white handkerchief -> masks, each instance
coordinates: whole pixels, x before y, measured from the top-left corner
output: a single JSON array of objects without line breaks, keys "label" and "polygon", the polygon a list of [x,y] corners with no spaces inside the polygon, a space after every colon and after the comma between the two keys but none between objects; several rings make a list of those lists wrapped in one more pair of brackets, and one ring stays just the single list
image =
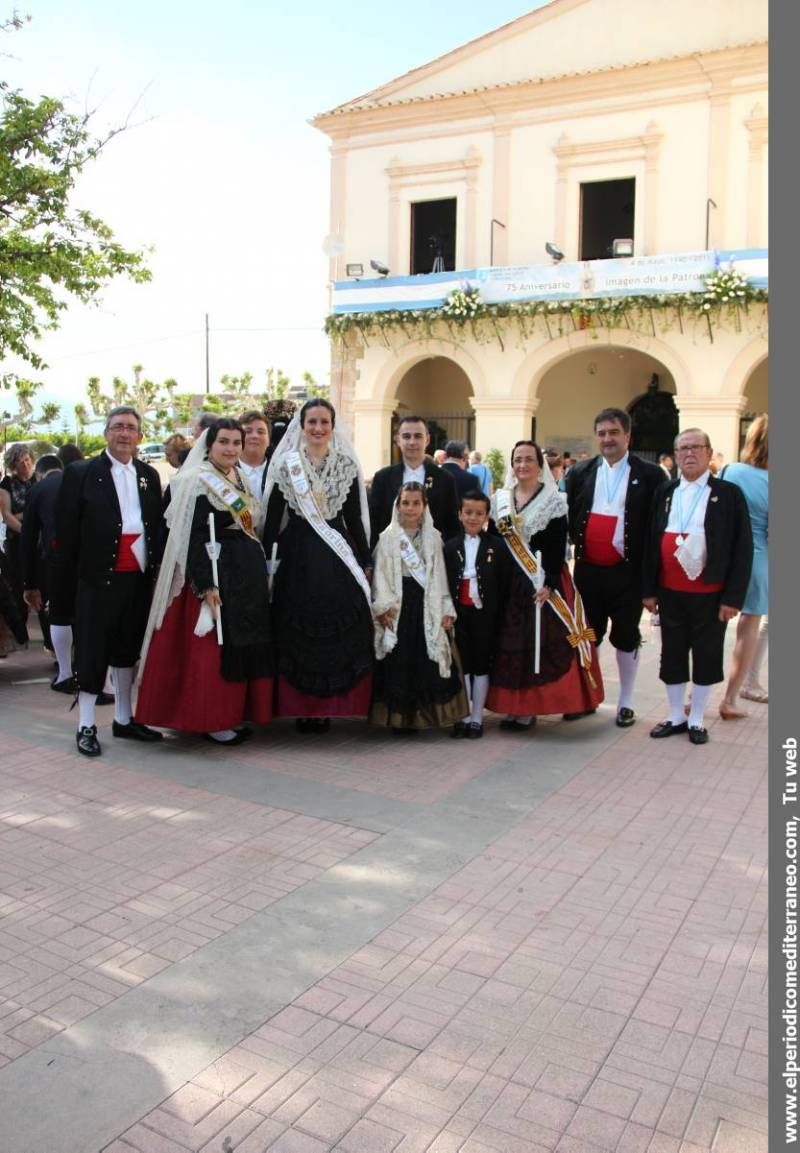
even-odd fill
[{"label": "white handkerchief", "polygon": [[215,628],[215,619],[211,610],[207,603],[203,600],[194,631],[194,635],[201,637],[205,636]]},{"label": "white handkerchief", "polygon": [[698,579],[706,566],[707,556],[705,533],[690,533],[683,537],[674,554],[687,576],[692,581]]}]

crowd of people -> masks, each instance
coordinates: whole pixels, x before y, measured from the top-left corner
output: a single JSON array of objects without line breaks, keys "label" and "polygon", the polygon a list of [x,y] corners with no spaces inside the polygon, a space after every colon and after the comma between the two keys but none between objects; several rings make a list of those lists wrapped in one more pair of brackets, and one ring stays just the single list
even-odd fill
[{"label": "crowd of people", "polygon": [[100,756],[95,708],[114,699],[113,737],[144,742],[162,741],[164,729],[201,734],[216,745],[237,745],[275,717],[291,717],[300,732],[324,733],[335,717],[365,718],[402,736],[439,726],[455,738],[480,739],[486,709],[501,714],[500,728],[524,733],[546,714],[574,722],[595,712],[605,695],[596,649],[608,633],[620,680],[614,720],[621,729],[634,725],[643,608],[657,615],[661,632],[660,676],[666,687],[668,716],[649,733],[656,740],[682,733],[696,746],[710,739],[703,721],[711,688],[724,680],[723,647],[727,623],[738,616],[737,636],[720,716],[733,722],[746,715],[739,700],[768,701],[758,676],[766,650],[768,486],[768,422],[760,415],[749,429],[741,462],[713,474],[711,440],[701,428],[683,429],[670,456],[651,464],[630,452],[630,417],[622,409],[604,408],[593,421],[598,454],[577,459],[522,439],[511,447],[509,473],[498,487],[480,455],[451,440],[440,464],[428,454],[430,433],[422,417],[403,416],[396,433],[399,461],[377,471],[368,488],[357,456],[329,401],[312,397],[273,438],[265,413],[253,410],[238,418],[202,414],[191,441],[176,434],[166,446],[175,470],[164,492],[157,471],[137,457],[143,421],[125,404],[108,412],[103,453],[85,461],[69,446],[34,463],[29,448],[15,449],[0,487],[0,510],[7,534],[0,558],[0,621],[19,643],[25,643],[27,611],[39,612],[44,643],[58,661],[51,687],[77,703],[77,749],[85,756]]}]

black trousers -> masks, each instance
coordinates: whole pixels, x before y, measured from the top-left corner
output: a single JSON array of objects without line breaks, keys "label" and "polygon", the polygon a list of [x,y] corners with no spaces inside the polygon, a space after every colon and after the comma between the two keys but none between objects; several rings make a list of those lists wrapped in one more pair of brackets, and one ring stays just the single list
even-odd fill
[{"label": "black trousers", "polygon": [[458,604],[455,631],[456,642],[461,660],[463,673],[478,676],[489,674],[491,658],[494,650],[496,614],[471,606]]},{"label": "black trousers", "polygon": [[109,585],[93,586],[79,579],[76,599],[74,629],[76,675],[80,690],[93,693],[102,692],[108,666],[124,668],[133,667],[138,659],[147,621],[151,592],[150,576],[140,573],[116,573],[111,576]]},{"label": "black trousers", "polygon": [[637,576],[627,563],[611,566],[592,565],[582,560],[577,560],[574,569],[574,580],[583,600],[588,620],[596,635],[596,644],[600,644],[611,620],[610,641],[613,647],[624,652],[633,652],[641,646],[640,621],[643,609],[641,586]]},{"label": "black trousers", "polygon": [[681,593],[659,587],[658,596],[662,644],[659,677],[665,684],[684,684],[690,681],[698,685],[710,685],[724,681],[723,652],[726,623],[719,620],[720,593]]}]

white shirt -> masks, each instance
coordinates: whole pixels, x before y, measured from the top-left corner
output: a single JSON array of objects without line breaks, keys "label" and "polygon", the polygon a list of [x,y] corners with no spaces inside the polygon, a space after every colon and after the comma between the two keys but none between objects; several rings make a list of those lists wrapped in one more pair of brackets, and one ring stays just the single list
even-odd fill
[{"label": "white shirt", "polygon": [[252,496],[258,499],[262,497],[262,479],[268,463],[266,459],[259,465],[252,466],[240,459],[238,463],[238,467]]},{"label": "white shirt", "polygon": [[624,521],[625,505],[630,474],[629,457],[627,451],[622,458],[612,466],[603,458],[598,466],[591,512],[599,515],[615,516],[617,520],[612,540],[612,545],[619,555],[624,557]]},{"label": "white shirt", "polygon": [[106,449],[106,454],[111,464],[111,474],[119,502],[122,518],[122,533],[127,535],[134,534],[138,537],[130,548],[142,572],[146,570],[147,564],[147,553],[144,540],[144,529],[138,487],[138,477],[132,460],[125,464],[117,460]]},{"label": "white shirt", "polygon": [[402,483],[405,484],[413,481],[417,481],[421,484],[425,485],[425,468],[424,463],[413,469],[404,464],[403,478]]},{"label": "white shirt", "polygon": [[696,481],[691,482],[682,477],[679,484],[673,493],[668,521],[665,531],[672,533],[699,534],[705,535],[705,518],[710,495],[709,480],[710,473],[707,469]]},{"label": "white shirt", "polygon": [[463,579],[469,579],[469,596],[476,608],[482,608],[482,602],[478,591],[477,574],[477,556],[480,544],[480,537],[465,534],[465,561],[463,573]]}]

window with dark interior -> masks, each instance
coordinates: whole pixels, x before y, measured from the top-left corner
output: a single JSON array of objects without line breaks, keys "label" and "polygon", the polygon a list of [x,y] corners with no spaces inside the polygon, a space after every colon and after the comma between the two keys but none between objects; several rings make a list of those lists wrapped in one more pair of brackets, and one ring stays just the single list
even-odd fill
[{"label": "window with dark interior", "polygon": [[456,198],[416,202],[411,204],[411,241],[410,270],[412,275],[454,270],[456,253]]},{"label": "window with dark interior", "polygon": [[615,239],[634,238],[635,188],[635,178],[582,183],[580,203],[580,260],[607,259],[613,257],[612,246]]}]

